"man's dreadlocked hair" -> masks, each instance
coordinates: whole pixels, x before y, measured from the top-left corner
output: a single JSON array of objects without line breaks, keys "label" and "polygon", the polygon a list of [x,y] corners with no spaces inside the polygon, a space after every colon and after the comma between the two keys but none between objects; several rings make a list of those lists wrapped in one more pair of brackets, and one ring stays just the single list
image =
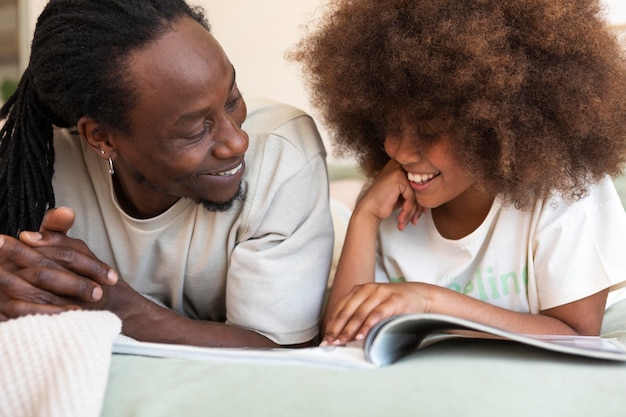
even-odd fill
[{"label": "man's dreadlocked hair", "polygon": [[127,73],[129,55],[166,33],[173,23],[184,17],[192,18],[209,30],[209,26],[201,9],[191,7],[182,0],[51,0],[38,19],[32,44],[29,65],[21,77],[16,91],[0,110],[0,120],[7,119],[0,131],[0,233],[16,236],[23,230],[37,230],[46,210],[54,206],[55,202],[52,180],[54,164],[53,127],[74,127],[81,117],[87,116],[121,133],[130,133],[128,114],[135,104],[137,96]]}]

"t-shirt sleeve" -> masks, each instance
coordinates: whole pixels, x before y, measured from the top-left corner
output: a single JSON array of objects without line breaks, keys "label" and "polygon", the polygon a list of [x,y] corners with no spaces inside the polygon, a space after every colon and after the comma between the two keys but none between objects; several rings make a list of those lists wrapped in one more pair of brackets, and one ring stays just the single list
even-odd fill
[{"label": "t-shirt sleeve", "polygon": [[626,285],[626,213],[609,177],[591,189],[588,196],[570,205],[546,205],[544,209],[548,213],[544,218],[533,241],[533,263],[539,300],[539,308],[543,310],[555,307],[584,298],[607,288],[616,289]]},{"label": "t-shirt sleeve", "polygon": [[302,115],[269,136],[262,151],[263,163],[246,198],[250,200],[238,242],[231,256],[227,282],[226,306],[228,323],[256,330],[281,345],[300,343],[313,339],[317,333],[333,250],[333,230],[328,197],[328,180],[323,147],[311,118]]}]

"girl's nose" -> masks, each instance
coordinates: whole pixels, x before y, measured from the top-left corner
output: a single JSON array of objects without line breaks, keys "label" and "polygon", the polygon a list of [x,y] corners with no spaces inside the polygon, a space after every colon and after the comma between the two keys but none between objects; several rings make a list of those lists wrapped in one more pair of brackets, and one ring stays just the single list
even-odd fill
[{"label": "girl's nose", "polygon": [[384,144],[384,149],[388,156],[403,165],[404,165],[422,158],[418,154],[415,144],[416,143],[415,138],[412,137],[405,132],[389,134],[385,137]]}]

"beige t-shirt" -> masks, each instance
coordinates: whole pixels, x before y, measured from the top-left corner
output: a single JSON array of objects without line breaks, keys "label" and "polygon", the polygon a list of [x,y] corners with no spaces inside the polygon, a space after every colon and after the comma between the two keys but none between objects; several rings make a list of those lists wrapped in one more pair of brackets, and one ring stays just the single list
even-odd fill
[{"label": "beige t-shirt", "polygon": [[316,335],[333,249],[333,231],[328,198],[328,181],[323,144],[312,119],[298,109],[274,102],[248,100],[248,116],[243,126],[250,138],[243,184],[247,196],[225,212],[209,212],[193,201],[181,199],[166,212],[154,218],[141,220],[127,216],[117,204],[106,162],[85,146],[78,136],[62,129],[55,133],[56,164],[53,182],[57,204],[73,208],[77,214],[76,222],[69,235],[83,240],[99,258],[113,266],[134,289],[161,302],[181,314],[196,319],[221,321],[257,331],[280,344],[300,343],[312,339]]}]

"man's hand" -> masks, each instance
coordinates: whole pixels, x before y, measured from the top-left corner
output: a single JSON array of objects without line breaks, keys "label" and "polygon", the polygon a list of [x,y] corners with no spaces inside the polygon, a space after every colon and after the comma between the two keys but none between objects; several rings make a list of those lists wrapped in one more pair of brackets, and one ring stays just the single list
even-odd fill
[{"label": "man's hand", "polygon": [[74,212],[66,208],[58,208],[46,213],[39,232],[23,232],[18,240],[8,236],[0,235],[0,321],[29,314],[53,314],[79,308],[80,304],[98,302],[103,296],[103,285],[111,285],[116,283],[118,279],[117,273],[107,265],[97,259],[84,242],[70,238],[65,235],[74,222]]}]

